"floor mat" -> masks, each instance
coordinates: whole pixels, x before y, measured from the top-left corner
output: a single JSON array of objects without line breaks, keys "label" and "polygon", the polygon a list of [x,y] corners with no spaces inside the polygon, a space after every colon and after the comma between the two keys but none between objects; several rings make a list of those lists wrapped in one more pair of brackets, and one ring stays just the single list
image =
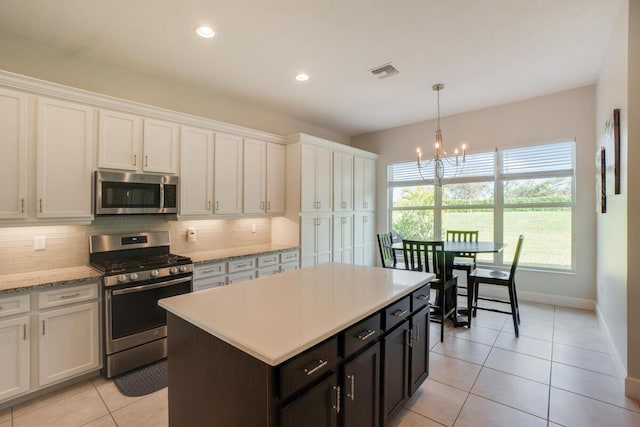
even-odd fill
[{"label": "floor mat", "polygon": [[123,374],[114,378],[114,382],[122,394],[130,397],[141,396],[152,393],[165,387],[167,387],[168,383],[167,363],[166,359]]}]

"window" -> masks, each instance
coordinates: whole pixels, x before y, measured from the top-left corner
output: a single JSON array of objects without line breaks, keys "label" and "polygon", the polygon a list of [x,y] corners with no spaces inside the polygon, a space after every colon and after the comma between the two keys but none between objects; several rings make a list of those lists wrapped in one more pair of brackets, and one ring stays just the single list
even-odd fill
[{"label": "window", "polygon": [[573,227],[575,175],[574,171],[575,143],[571,141],[480,153],[469,154],[463,167],[455,175],[452,166],[445,170],[442,186],[433,186],[433,169],[423,168],[419,172],[416,162],[389,165],[389,198],[391,229],[406,238],[419,239],[442,239],[447,229],[478,230],[480,240],[502,241],[508,244],[503,253],[479,255],[478,262],[510,264],[519,234],[525,234],[526,240],[520,260],[520,265],[535,268],[573,270]]}]

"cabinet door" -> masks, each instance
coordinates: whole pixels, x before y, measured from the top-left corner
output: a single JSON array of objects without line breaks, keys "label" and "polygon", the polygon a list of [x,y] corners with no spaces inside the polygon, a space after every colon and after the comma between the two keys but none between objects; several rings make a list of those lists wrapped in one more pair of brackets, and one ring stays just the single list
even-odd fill
[{"label": "cabinet door", "polygon": [[331,262],[332,258],[332,247],[331,243],[332,239],[331,224],[332,219],[328,216],[324,217],[307,216],[301,218],[301,267],[309,266],[322,263]]},{"label": "cabinet door", "polygon": [[375,160],[356,156],[354,159],[354,209],[359,210],[375,210]]},{"label": "cabinet door", "polygon": [[237,136],[220,133],[215,133],[214,172],[214,195],[215,201],[214,212],[217,214],[240,214],[242,211],[242,173],[243,149],[242,138]]},{"label": "cabinet door", "polygon": [[267,213],[271,214],[280,213],[284,213],[285,207],[285,146],[272,143],[267,143],[267,166],[266,189]]},{"label": "cabinet door", "polygon": [[93,161],[92,150],[94,140],[93,109],[83,105],[44,98],[38,98],[37,164],[37,217],[42,218],[57,218],[62,217],[91,218],[92,195],[91,178]]},{"label": "cabinet door", "polygon": [[337,426],[337,420],[340,409],[340,389],[337,384],[337,377],[335,373],[314,387],[285,407],[280,412],[280,427],[333,427]]},{"label": "cabinet door", "polygon": [[99,345],[98,302],[91,303],[44,311],[39,314],[39,385],[42,386],[99,368]]},{"label": "cabinet door", "polygon": [[413,395],[428,376],[429,368],[429,305],[411,317],[411,340],[409,386],[409,394]]},{"label": "cabinet door", "polygon": [[375,218],[373,213],[356,213],[354,220],[354,264],[358,265],[373,266],[375,263]]},{"label": "cabinet door", "polygon": [[353,209],[353,156],[349,154],[337,152],[334,152],[333,165],[334,170],[333,181],[333,199],[334,197],[333,207],[334,211],[348,211]]},{"label": "cabinet door", "polygon": [[30,321],[28,315],[10,320],[0,321],[0,402],[29,390],[29,372],[30,366],[29,347],[30,349],[29,333]]},{"label": "cabinet door", "polygon": [[335,215],[333,227],[334,234],[333,241],[333,261],[341,263],[352,264],[353,262],[353,215]]},{"label": "cabinet door", "polygon": [[302,144],[300,148],[300,158],[301,192],[300,196],[301,200],[301,205],[300,210],[303,212],[313,212],[317,209],[316,188],[316,150],[314,146]]},{"label": "cabinet door", "polygon": [[164,173],[171,174],[176,174],[178,167],[178,125],[174,123],[159,120],[144,118],[144,124],[143,147],[144,148],[143,171]]},{"label": "cabinet door", "polygon": [[207,130],[182,126],[181,130],[180,155],[181,162],[180,173],[180,184],[181,188],[180,201],[180,215],[208,215],[212,213],[213,190],[213,151],[214,147],[213,132]]},{"label": "cabinet door", "polygon": [[27,210],[27,130],[28,95],[22,93],[1,89],[0,94],[0,144],[2,148],[2,156],[0,156],[0,180],[3,184],[3,189],[0,193],[0,219],[8,219],[25,218]]},{"label": "cabinet door", "polygon": [[316,149],[316,196],[318,211],[329,212],[332,210],[332,180],[333,176],[332,157],[332,150],[318,147]]},{"label": "cabinet door", "polygon": [[406,321],[383,339],[383,380],[382,391],[383,413],[383,425],[387,425],[391,420],[403,406],[408,396],[408,386],[409,354],[408,350],[409,336],[409,322]]},{"label": "cabinet door", "polygon": [[331,217],[320,217],[317,219],[316,236],[316,263],[318,264],[330,262],[332,261],[332,230],[331,232],[332,221]]},{"label": "cabinet door", "polygon": [[243,212],[249,214],[264,214],[266,210],[266,187],[265,183],[266,179],[266,142],[245,138],[244,143],[244,163],[243,167],[244,175],[244,208]]},{"label": "cabinet door", "polygon": [[140,129],[140,117],[134,115],[118,112],[106,110],[99,110],[98,157],[98,167],[136,171],[138,166],[141,161],[138,157],[141,136]]},{"label": "cabinet door", "polygon": [[379,426],[380,412],[379,400],[380,396],[380,342],[371,348],[344,365],[343,382],[343,390],[344,400],[343,411],[344,427],[351,427],[368,426],[375,427]]}]

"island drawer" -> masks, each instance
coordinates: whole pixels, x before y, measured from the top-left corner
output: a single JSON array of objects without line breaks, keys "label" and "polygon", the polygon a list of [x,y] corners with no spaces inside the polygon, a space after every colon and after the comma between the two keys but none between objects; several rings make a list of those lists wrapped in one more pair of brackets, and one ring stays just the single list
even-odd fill
[{"label": "island drawer", "polygon": [[430,285],[428,284],[413,292],[411,298],[411,312],[414,312],[424,307],[429,303],[430,297]]},{"label": "island drawer", "polygon": [[361,321],[348,329],[341,334],[343,339],[344,349],[343,357],[346,358],[367,345],[376,341],[380,337],[381,327],[381,313],[377,313],[374,315]]},{"label": "island drawer", "polygon": [[30,311],[30,294],[14,294],[7,297],[0,298],[0,318],[4,317],[13,316],[11,315],[26,313]]},{"label": "island drawer", "polygon": [[315,346],[281,365],[279,369],[279,396],[282,401],[298,390],[322,377],[327,373],[332,371],[337,362],[338,356],[338,352],[337,337],[332,338]]},{"label": "island drawer", "polygon": [[388,307],[384,311],[385,331],[388,331],[401,322],[407,319],[409,316],[411,308],[411,295],[405,297]]},{"label": "island drawer", "polygon": [[233,273],[247,270],[256,268],[256,258],[244,258],[233,261],[228,261],[228,273]]}]

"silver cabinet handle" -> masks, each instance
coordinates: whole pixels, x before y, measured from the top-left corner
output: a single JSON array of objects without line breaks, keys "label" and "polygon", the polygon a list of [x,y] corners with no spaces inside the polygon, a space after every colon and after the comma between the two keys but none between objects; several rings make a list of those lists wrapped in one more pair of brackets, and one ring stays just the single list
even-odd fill
[{"label": "silver cabinet handle", "polygon": [[359,340],[364,341],[375,334],[376,334],[376,330],[364,330],[366,331],[362,331],[357,337]]},{"label": "silver cabinet handle", "polygon": [[407,310],[403,310],[399,309],[392,313],[393,316],[398,317],[402,317],[408,313],[408,311]]},{"label": "silver cabinet handle", "polygon": [[25,212],[24,203],[24,198],[22,198],[21,201],[21,212],[23,213]]},{"label": "silver cabinet handle", "polygon": [[336,403],[332,408],[336,410],[336,413],[340,414],[340,386],[332,386],[332,389],[336,391]]},{"label": "silver cabinet handle", "polygon": [[45,333],[45,320],[42,320],[42,334],[44,337]]},{"label": "silver cabinet handle", "polygon": [[23,340],[26,340],[26,324],[24,324],[23,327]]},{"label": "silver cabinet handle", "polygon": [[133,165],[136,166],[137,164],[137,156],[135,153],[133,156]]},{"label": "silver cabinet handle", "polygon": [[264,202],[260,202],[260,209],[263,210],[265,209],[265,204]]},{"label": "silver cabinet handle", "polygon": [[149,156],[147,155],[145,155],[145,162],[144,166],[147,167],[148,167],[148,160]]},{"label": "silver cabinet handle", "polygon": [[211,201],[209,201],[211,200],[207,201],[207,210],[210,210],[211,208]]},{"label": "silver cabinet handle", "polygon": [[416,332],[414,340],[417,342],[420,340],[420,325],[418,322],[415,326],[416,330]]},{"label": "silver cabinet handle", "polygon": [[307,376],[309,376],[313,374],[328,364],[328,361],[323,360],[319,359],[314,367],[310,368],[305,368],[304,371]]},{"label": "silver cabinet handle", "polygon": [[271,209],[270,201],[268,201],[267,204],[267,211],[270,211]]},{"label": "silver cabinet handle", "polygon": [[76,294],[66,295],[62,295],[61,294],[60,299],[66,299],[75,298],[80,296],[80,293],[74,293]]},{"label": "silver cabinet handle", "polygon": [[218,211],[219,209],[219,201],[216,201],[215,204],[215,210]]},{"label": "silver cabinet handle", "polygon": [[412,330],[406,329],[405,332],[405,344],[412,349],[413,345]]},{"label": "silver cabinet handle", "polygon": [[40,197],[39,202],[39,210],[41,214],[43,211],[43,201]]},{"label": "silver cabinet handle", "polygon": [[430,296],[426,294],[422,294],[418,296],[417,295],[417,299],[421,301],[427,300],[429,297]]},{"label": "silver cabinet handle", "polygon": [[350,393],[347,393],[347,397],[351,399],[353,402],[355,399],[355,375],[351,374],[353,375],[347,375],[347,379],[351,380],[350,381],[350,389],[351,389]]},{"label": "silver cabinet handle", "polygon": [[215,268],[214,268],[203,270],[202,271],[203,274],[207,274],[213,272],[221,272],[221,269],[217,267]]}]

